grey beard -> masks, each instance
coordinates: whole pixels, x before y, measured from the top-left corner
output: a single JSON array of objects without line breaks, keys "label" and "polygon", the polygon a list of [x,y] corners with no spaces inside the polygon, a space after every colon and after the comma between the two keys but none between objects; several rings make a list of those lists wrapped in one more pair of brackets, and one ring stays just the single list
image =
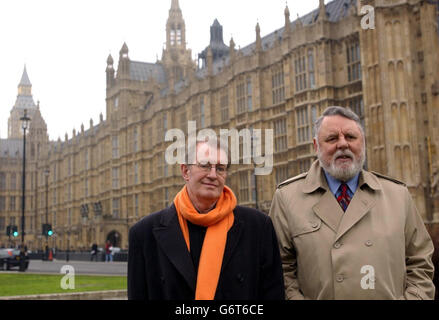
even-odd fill
[{"label": "grey beard", "polygon": [[[326,171],[328,173],[333,177],[338,180],[343,182],[347,182],[358,174],[362,169],[365,162],[365,154],[363,151],[360,156],[360,159],[356,159],[354,155],[350,152],[348,152],[352,157],[353,161],[351,165],[346,168],[336,167],[335,160],[333,160],[328,165],[324,163],[321,159],[320,149],[318,151],[318,159],[321,167],[323,167]],[[332,159],[336,159],[337,154],[336,153]]]}]

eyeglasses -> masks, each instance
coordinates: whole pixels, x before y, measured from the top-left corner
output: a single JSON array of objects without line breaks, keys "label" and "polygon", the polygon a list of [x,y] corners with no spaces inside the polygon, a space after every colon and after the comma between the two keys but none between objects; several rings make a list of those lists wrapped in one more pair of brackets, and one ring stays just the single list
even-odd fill
[{"label": "eyeglasses", "polygon": [[208,173],[213,169],[211,168],[215,168],[216,174],[221,176],[225,176],[227,172],[227,166],[225,165],[213,165],[208,163],[204,164],[203,164],[198,163],[194,165],[196,166],[202,170],[203,172]]}]

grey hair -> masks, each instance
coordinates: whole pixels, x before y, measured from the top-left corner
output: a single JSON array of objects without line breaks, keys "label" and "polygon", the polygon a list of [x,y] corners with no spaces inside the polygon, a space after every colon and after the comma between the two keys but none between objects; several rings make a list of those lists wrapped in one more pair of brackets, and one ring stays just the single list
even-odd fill
[{"label": "grey hair", "polygon": [[208,139],[202,140],[197,139],[194,143],[189,143],[188,148],[188,152],[185,156],[185,164],[190,165],[194,163],[189,163],[189,155],[191,152],[194,156],[194,160],[196,157],[197,147],[201,144],[206,144],[213,148],[217,148],[217,150],[221,150],[224,151],[227,157],[227,168],[229,168],[231,163],[231,159],[230,152],[228,145],[228,144],[223,138],[219,138],[215,140]]},{"label": "grey hair", "polygon": [[338,115],[356,122],[363,136],[363,139],[365,139],[365,134],[363,126],[357,114],[353,112],[350,108],[346,108],[338,106],[331,106],[327,108],[326,108],[322,115],[315,121],[314,126],[315,138],[317,141],[319,131],[324,118],[326,117]]}]

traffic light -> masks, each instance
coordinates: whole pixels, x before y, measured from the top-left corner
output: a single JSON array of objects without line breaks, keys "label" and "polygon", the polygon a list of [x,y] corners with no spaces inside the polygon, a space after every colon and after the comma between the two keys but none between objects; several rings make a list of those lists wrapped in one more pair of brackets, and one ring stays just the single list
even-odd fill
[{"label": "traffic light", "polygon": [[42,234],[45,236],[52,236],[53,234],[52,226],[49,224],[43,224],[42,227]]},{"label": "traffic light", "polygon": [[6,235],[9,236],[11,235],[11,227],[12,226],[8,225],[6,231]]},{"label": "traffic light", "polygon": [[48,236],[52,236],[53,234],[52,226],[49,224],[47,224],[47,234]]},{"label": "traffic light", "polygon": [[12,233],[13,237],[18,237],[18,235],[19,235],[17,226],[13,225],[15,226],[12,226]]}]

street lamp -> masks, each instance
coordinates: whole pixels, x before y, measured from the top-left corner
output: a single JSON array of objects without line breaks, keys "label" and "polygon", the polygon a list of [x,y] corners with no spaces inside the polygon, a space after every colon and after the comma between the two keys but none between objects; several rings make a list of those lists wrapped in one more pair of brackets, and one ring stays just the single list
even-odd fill
[{"label": "street lamp", "polygon": [[46,259],[44,260],[48,260],[49,256],[48,257],[49,253],[48,251],[50,250],[48,246],[48,234],[49,230],[48,228],[49,224],[48,217],[48,183],[49,173],[49,169],[46,168],[44,171],[45,181],[45,191],[46,195],[45,204],[45,221],[47,228],[46,226],[45,234],[46,242],[44,250],[43,257]]},{"label": "street lamp", "polygon": [[[46,224],[49,224],[48,217],[48,185],[49,171],[50,170],[46,169],[44,171],[45,180],[46,196],[46,200],[45,205],[46,203],[45,210],[45,218]],[[46,236],[46,241],[47,239],[47,234]]]},{"label": "street lamp", "polygon": [[30,120],[31,120],[27,115],[27,111],[28,110],[24,109],[24,114],[22,118],[20,118],[22,126],[23,132],[23,154],[22,185],[22,212],[21,227],[22,231],[21,248],[20,268],[19,270],[23,272],[25,268],[25,245],[24,241],[25,231],[25,184],[26,178],[25,180],[26,164],[26,130],[28,129]]},{"label": "street lamp", "polygon": [[[255,192],[255,207],[258,211],[259,210],[258,199],[258,187],[256,171],[257,166],[255,162],[254,163],[253,173]],[[259,141],[258,137],[254,137],[253,130],[253,128],[251,128],[251,145],[252,155],[255,159],[256,155],[256,153],[255,149],[254,142],[255,140],[258,144],[259,142]]]}]

